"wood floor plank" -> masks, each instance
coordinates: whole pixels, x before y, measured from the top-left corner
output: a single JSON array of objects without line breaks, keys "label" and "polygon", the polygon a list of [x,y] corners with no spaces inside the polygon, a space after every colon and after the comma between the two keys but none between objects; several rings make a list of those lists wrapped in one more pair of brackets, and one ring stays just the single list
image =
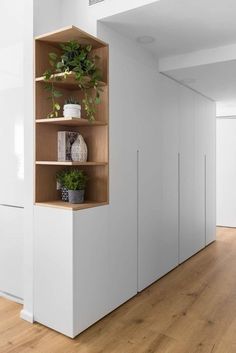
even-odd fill
[{"label": "wood floor plank", "polygon": [[217,241],[174,270],[125,304],[97,323],[73,340],[66,337],[38,324],[32,325],[19,319],[20,306],[0,297],[0,353],[236,353],[236,229],[228,228],[217,228]]}]

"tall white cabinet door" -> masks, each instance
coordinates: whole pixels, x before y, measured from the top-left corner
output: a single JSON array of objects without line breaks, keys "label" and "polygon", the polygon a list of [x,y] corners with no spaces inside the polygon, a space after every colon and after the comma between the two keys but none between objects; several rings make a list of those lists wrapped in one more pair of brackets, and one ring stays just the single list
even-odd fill
[{"label": "tall white cabinet door", "polygon": [[207,104],[207,116],[206,129],[207,133],[206,144],[206,246],[212,242],[216,239],[216,111],[214,102],[208,101]]},{"label": "tall white cabinet door", "polygon": [[[140,64],[133,59],[132,45],[116,32],[111,31],[101,26],[99,35],[109,44],[110,67],[109,74],[111,80],[110,91],[110,133],[109,156],[110,162],[109,166],[110,182],[109,186],[110,194],[110,202],[108,210],[108,250],[109,262],[108,266],[109,274],[109,300],[106,305],[112,310],[129,299],[137,293],[137,127],[139,115],[144,122],[149,117],[145,116],[146,111],[143,105],[143,86],[148,84],[148,77],[151,75],[146,71],[146,67],[143,67],[143,72],[140,72]],[[124,85],[124,77],[128,79]],[[123,108],[121,102],[125,102]],[[140,81],[144,83],[140,86]],[[132,82],[132,87],[128,83]],[[131,55],[127,54],[131,51]]]},{"label": "tall white cabinet door", "polygon": [[194,221],[192,230],[193,234],[192,240],[193,240],[192,247],[193,254],[205,247],[205,222],[206,216],[205,193],[205,176],[206,146],[207,133],[205,127],[207,116],[206,117],[207,111],[206,106],[207,102],[206,98],[202,97],[201,95],[195,94],[194,117],[194,197],[193,201],[194,209]]},{"label": "tall white cabinet door", "polygon": [[0,132],[0,158],[2,165],[6,166],[4,173],[1,173],[0,192],[0,204],[4,204],[18,206],[23,206],[24,194],[23,182],[24,174],[24,108],[23,55],[24,35],[23,31],[24,17],[24,7],[20,1],[1,0],[1,24],[2,28],[7,28],[7,34],[2,30],[0,34],[0,73],[1,77],[0,84],[1,127]]},{"label": "tall white cabinet door", "polygon": [[[138,291],[142,290],[160,277],[160,265],[159,250],[161,246],[162,239],[161,230],[161,178],[161,154],[160,149],[161,145],[160,138],[161,137],[160,124],[161,119],[157,111],[159,111],[159,97],[160,91],[157,85],[153,99],[153,105],[152,110],[148,109],[148,116],[144,119],[140,118],[140,122],[138,125],[138,146],[139,151],[137,156],[138,168]],[[150,92],[144,91],[145,101],[148,102],[147,96]]]},{"label": "tall white cabinet door", "polygon": [[161,79],[160,108],[161,122],[160,126],[161,130],[161,206],[160,210],[161,214],[161,237],[158,249],[158,256],[161,261],[160,265],[161,274],[163,275],[178,265],[178,169],[179,157],[178,153],[179,139],[179,85],[175,82],[163,76]]},{"label": "tall white cabinet door", "polygon": [[180,115],[179,126],[180,130],[179,139],[179,149],[180,153],[179,162],[179,189],[180,193],[179,206],[179,262],[181,263],[194,254],[196,249],[196,243],[194,227],[194,220],[195,204],[194,206],[195,194],[194,181],[195,177],[194,164],[195,164],[194,151],[195,146],[194,145],[194,93],[184,87],[180,87]]},{"label": "tall white cabinet door", "polygon": [[18,298],[23,298],[23,230],[23,216],[24,210],[19,208],[12,207],[0,206],[0,292],[4,292]]},{"label": "tall white cabinet door", "polygon": [[[160,76],[153,98],[153,106],[144,124],[139,124],[139,187],[138,192],[139,196],[138,209],[138,246],[139,250],[138,265],[138,290],[143,289],[175,267],[178,261],[178,213],[177,209],[178,205],[178,181],[177,183],[178,163],[177,149],[178,141],[178,112],[176,83],[164,77]],[[150,101],[150,92],[148,92],[147,102]]]}]

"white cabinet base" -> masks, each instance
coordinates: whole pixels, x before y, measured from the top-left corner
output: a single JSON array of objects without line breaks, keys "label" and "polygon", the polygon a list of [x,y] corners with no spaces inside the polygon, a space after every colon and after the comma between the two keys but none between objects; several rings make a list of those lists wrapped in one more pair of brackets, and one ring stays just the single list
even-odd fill
[{"label": "white cabinet base", "polygon": [[[109,205],[75,212],[65,210],[36,206],[34,214],[35,222],[35,268],[34,309],[34,320],[42,324],[73,338],[100,319],[136,294],[136,275],[131,271],[134,266],[130,258],[130,264],[126,261],[117,266],[118,261],[125,253],[124,249],[122,254],[115,250],[116,245],[113,236],[109,233],[108,218]],[[127,268],[127,273],[123,273],[121,280],[119,272],[124,264]],[[118,286],[120,290],[113,290]]]}]

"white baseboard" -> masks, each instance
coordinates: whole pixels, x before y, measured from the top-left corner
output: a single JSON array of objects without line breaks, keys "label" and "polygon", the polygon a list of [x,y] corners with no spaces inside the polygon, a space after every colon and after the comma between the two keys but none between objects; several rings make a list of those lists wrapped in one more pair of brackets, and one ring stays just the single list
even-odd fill
[{"label": "white baseboard", "polygon": [[22,311],[21,309],[20,318],[28,322],[32,323],[34,322],[34,318],[32,313],[27,311],[23,309]]},{"label": "white baseboard", "polygon": [[23,304],[23,299],[17,297],[8,293],[7,293],[0,291],[0,297],[6,298],[7,299],[11,301],[13,301],[20,304]]}]

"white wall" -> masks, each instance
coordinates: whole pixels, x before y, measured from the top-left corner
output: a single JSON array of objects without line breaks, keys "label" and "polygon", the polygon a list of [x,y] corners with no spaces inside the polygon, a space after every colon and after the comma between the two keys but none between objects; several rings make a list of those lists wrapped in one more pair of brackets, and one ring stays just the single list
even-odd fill
[{"label": "white wall", "polygon": [[96,35],[97,31],[97,21],[103,18],[107,17],[139,7],[144,6],[160,0],[122,0],[105,0],[90,7],[88,5],[89,1],[87,0],[80,1],[74,0],[62,0],[63,11],[63,16],[62,20],[63,26],[67,26],[73,24],[77,25],[80,28],[92,34]]},{"label": "white wall", "polygon": [[236,227],[236,121],[235,117],[227,118],[217,118],[217,187],[217,225],[223,226]]},{"label": "white wall", "polygon": [[[62,7],[63,1],[64,0],[35,0],[33,1],[34,11],[34,35],[35,37],[41,34],[44,34],[53,31],[62,27],[63,18],[64,16]],[[70,9],[71,13],[74,13],[74,8]]]},{"label": "white wall", "polygon": [[228,102],[217,102],[216,105],[216,116],[219,117],[227,117],[236,116],[236,102],[234,101],[230,101]]}]

